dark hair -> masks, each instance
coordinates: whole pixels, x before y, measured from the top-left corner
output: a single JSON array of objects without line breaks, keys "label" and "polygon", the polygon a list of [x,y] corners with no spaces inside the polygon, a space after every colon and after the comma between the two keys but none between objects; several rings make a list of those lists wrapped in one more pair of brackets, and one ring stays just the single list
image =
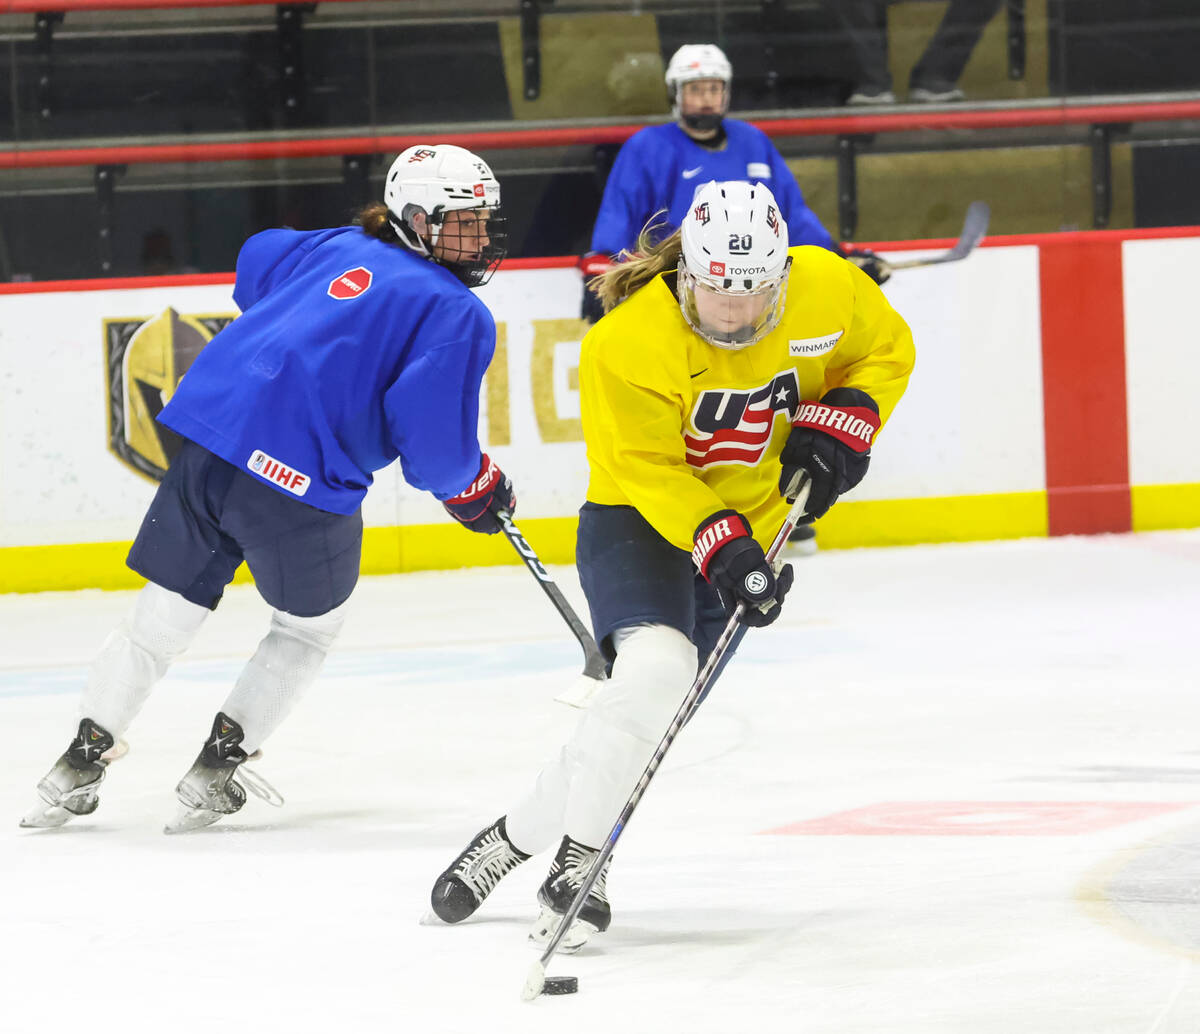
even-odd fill
[{"label": "dark hair", "polygon": [[390,243],[399,243],[399,237],[396,230],[389,219],[390,211],[385,203],[377,201],[368,204],[358,212],[353,220],[353,224],[362,226],[365,233],[380,240]]}]

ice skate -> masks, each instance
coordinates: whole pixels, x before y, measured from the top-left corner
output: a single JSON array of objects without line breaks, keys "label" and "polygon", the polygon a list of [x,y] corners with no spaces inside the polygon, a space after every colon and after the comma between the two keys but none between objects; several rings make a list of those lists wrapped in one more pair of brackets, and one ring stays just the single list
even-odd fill
[{"label": "ice skate", "polygon": [[[546,879],[539,889],[538,895],[541,911],[529,934],[529,941],[540,949],[545,947],[553,937],[584,881],[598,852],[564,836]],[[575,953],[584,945],[592,934],[607,931],[611,921],[611,910],[606,894],[606,879],[612,860],[610,856],[606,861],[575,922],[559,944],[558,952]]]},{"label": "ice skate", "polygon": [[[240,810],[245,803],[247,788],[274,806],[283,805],[282,797],[264,780],[249,770],[239,768],[249,757],[240,745],[245,735],[241,726],[222,712],[217,713],[210,736],[193,765],[175,788],[181,807],[164,828],[164,833],[173,834],[202,828]],[[260,756],[256,750],[254,757]]]},{"label": "ice skate", "polygon": [[458,923],[473,914],[502,878],[531,856],[516,849],[507,836],[503,815],[494,823],[478,833],[467,847],[436,880],[431,895],[431,905],[434,916],[446,923]]},{"label": "ice skate", "polygon": [[84,718],[79,725],[76,737],[48,773],[39,782],[37,788],[41,801],[22,818],[20,826],[26,828],[57,828],[77,816],[90,815],[98,806],[98,788],[105,775],[107,765],[128,753],[127,743],[114,737],[90,719]]}]

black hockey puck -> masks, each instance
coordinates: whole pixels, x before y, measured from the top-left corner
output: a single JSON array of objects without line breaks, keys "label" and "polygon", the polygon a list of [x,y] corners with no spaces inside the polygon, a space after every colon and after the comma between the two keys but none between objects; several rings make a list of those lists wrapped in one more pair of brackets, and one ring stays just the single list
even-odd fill
[{"label": "black hockey puck", "polygon": [[573,976],[563,976],[559,977],[546,977],[542,993],[548,995],[563,995],[577,993],[579,984],[578,978]]}]

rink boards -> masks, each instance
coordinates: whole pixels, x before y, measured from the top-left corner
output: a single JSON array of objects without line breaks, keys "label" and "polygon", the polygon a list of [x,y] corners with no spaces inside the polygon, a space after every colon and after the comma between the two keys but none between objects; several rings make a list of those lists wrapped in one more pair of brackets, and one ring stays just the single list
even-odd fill
[{"label": "rink boards", "polygon": [[[1095,232],[991,239],[964,262],[899,272],[884,290],[913,328],[919,360],[908,392],[876,446],[869,477],[820,524],[823,548],[1200,526],[1200,473],[1189,412],[1200,391],[1200,336],[1188,307],[1200,258],[1200,228],[1180,230]],[[138,580],[123,567],[124,552],[154,490],[153,472],[166,460],[151,417],[175,385],[174,370],[235,314],[229,276],[200,276],[0,286],[0,591],[133,586]],[[587,487],[579,413],[580,276],[567,259],[509,263],[481,293],[497,319],[500,339],[482,399],[480,440],[518,485],[521,528],[547,562],[569,562],[573,553],[574,516]],[[364,572],[373,573],[513,562],[508,543],[473,535],[448,523],[437,501],[405,486],[395,466],[379,473],[365,505]],[[884,251],[923,254],[912,245],[893,245]]]}]

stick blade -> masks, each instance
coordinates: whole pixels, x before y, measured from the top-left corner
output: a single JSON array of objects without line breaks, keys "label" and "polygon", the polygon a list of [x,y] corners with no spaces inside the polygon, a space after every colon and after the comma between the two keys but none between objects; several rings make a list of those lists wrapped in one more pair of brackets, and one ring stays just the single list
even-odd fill
[{"label": "stick blade", "polygon": [[960,238],[948,254],[955,259],[963,258],[973,250],[982,240],[986,234],[990,223],[990,207],[986,201],[972,201],[967,209]]},{"label": "stick blade", "polygon": [[606,680],[592,678],[586,675],[580,675],[574,679],[572,683],[564,689],[555,697],[555,701],[579,709],[587,709],[596,694],[604,684]]},{"label": "stick blade", "polygon": [[545,966],[540,960],[535,962],[531,968],[521,991],[521,1000],[527,1002],[535,1000],[542,992],[545,986]]}]

